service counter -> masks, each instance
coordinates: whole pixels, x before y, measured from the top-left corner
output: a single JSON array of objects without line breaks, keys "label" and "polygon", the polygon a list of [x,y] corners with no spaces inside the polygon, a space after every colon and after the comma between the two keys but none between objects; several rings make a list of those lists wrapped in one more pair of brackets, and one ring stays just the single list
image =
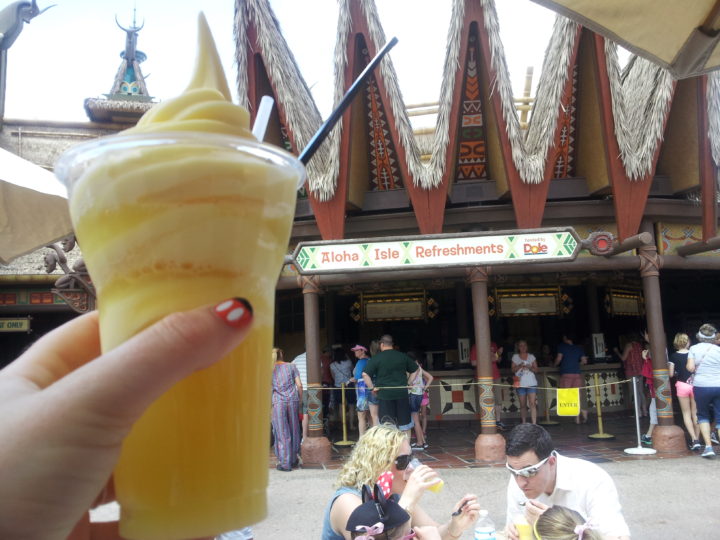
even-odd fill
[{"label": "service counter", "polygon": [[[480,419],[479,392],[474,370],[465,367],[465,369],[430,371],[434,378],[430,393],[430,419],[435,421]],[[614,412],[626,409],[630,403],[628,399],[629,385],[620,383],[618,372],[621,365],[617,363],[596,363],[582,367],[585,385],[594,385],[594,375],[598,374],[599,394],[603,412]],[[560,376],[558,368],[545,368],[538,369],[538,421],[545,417],[546,407],[549,407],[550,415],[555,417],[556,403],[556,392]],[[502,418],[519,418],[519,397],[512,386],[513,374],[508,368],[501,371],[501,386],[496,394],[501,396]],[[595,409],[596,392],[593,386],[587,392],[586,402],[581,394],[582,408]],[[544,391],[544,387],[554,389]]]}]

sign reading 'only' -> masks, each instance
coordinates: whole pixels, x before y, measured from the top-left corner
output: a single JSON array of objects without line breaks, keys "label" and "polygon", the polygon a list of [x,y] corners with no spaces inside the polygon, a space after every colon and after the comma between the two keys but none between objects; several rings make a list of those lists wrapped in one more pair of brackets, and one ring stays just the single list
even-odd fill
[{"label": "sign reading 'only'", "polygon": [[295,250],[294,257],[297,268],[303,274],[329,273],[414,268],[490,265],[525,262],[553,262],[574,260],[580,248],[579,238],[572,228],[553,228],[519,232],[495,232],[454,235],[440,235],[394,238],[300,243]]}]

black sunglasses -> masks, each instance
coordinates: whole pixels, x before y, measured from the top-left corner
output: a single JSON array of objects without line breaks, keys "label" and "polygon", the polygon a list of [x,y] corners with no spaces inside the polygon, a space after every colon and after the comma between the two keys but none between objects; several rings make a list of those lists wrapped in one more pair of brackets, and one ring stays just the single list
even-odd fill
[{"label": "black sunglasses", "polygon": [[412,459],[412,454],[406,454],[404,455],[400,455],[396,458],[394,462],[397,470],[401,471],[406,469]]}]

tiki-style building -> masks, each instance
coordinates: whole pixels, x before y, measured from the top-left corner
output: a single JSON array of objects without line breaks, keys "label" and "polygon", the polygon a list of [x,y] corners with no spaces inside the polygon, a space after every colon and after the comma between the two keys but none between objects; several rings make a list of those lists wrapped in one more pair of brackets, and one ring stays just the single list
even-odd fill
[{"label": "tiki-style building", "polygon": [[[675,82],[666,71],[636,57],[621,69],[614,44],[560,16],[556,20],[527,129],[518,120],[493,0],[453,0],[435,131],[419,137],[414,134],[390,55],[385,58],[308,165],[308,180],[298,199],[288,261],[279,279],[276,308],[276,343],[291,357],[307,350],[311,424],[303,450],[305,462],[323,462],[329,458],[329,444],[322,431],[320,354],[324,346],[365,344],[389,332],[403,350],[417,351],[437,381],[430,394],[434,422],[481,422],[475,449],[478,460],[501,460],[505,444],[496,429],[490,360],[490,341],[504,345],[507,356],[516,340],[524,339],[540,362],[551,357],[564,332],[576,334],[593,360],[584,373],[589,384],[597,374],[602,386],[587,393],[591,406],[600,401],[605,412],[626,410],[630,400],[612,348],[622,345],[630,332],[649,330],[660,423],[653,438],[659,451],[684,451],[683,432],[674,422],[665,351],[675,331],[694,334],[701,322],[719,322],[720,289],[714,279],[720,263],[717,223],[717,174],[720,161],[720,77],[714,74]],[[263,95],[272,95],[276,104],[265,139],[298,154],[323,121],[267,0],[236,0],[235,28],[239,99],[253,117]],[[340,4],[334,60],[336,102],[387,40],[373,0],[343,0]],[[512,387],[503,388],[501,406],[505,418],[518,415],[518,399]],[[540,369],[540,386],[556,387],[559,373],[552,367]],[[9,267],[1,291],[4,299],[16,289],[7,279],[30,279]],[[539,393],[539,415],[554,414],[553,394]],[[472,368],[468,350],[477,343],[477,368]],[[0,305],[0,313],[19,313],[17,306]]]},{"label": "tiki-style building", "polygon": [[[704,320],[713,320],[719,293],[713,274],[719,268],[716,205],[720,132],[717,128],[720,80],[714,75],[675,82],[666,71],[636,57],[621,69],[614,44],[568,20],[558,16],[549,43],[529,127],[523,130],[517,116],[492,0],[454,0],[435,130],[431,142],[414,136],[390,55],[375,71],[309,167],[306,190],[298,201],[291,249],[297,248],[293,265],[287,265],[278,283],[276,340],[289,357],[307,350],[311,408],[311,437],[304,444],[305,459],[322,461],[328,449],[320,424],[321,348],[326,345],[368,343],[383,333],[391,333],[402,349],[421,353],[438,383],[431,391],[431,411],[435,421],[479,420],[483,431],[475,446],[478,459],[499,459],[503,440],[495,431],[489,352],[491,340],[505,345],[506,354],[516,339],[525,339],[538,358],[552,354],[564,331],[580,335],[593,362],[585,372],[587,382],[597,373],[604,386],[588,394],[591,406],[599,399],[606,411],[626,409],[629,398],[612,352],[632,331],[649,330],[660,421],[654,444],[660,451],[684,450],[681,430],[674,425],[665,359],[666,338],[678,330],[692,333]],[[236,27],[239,95],[253,115],[262,94],[272,95],[278,104],[269,139],[297,154],[321,121],[267,0],[236,0]],[[346,0],[340,4],[335,56],[336,102],[387,40],[373,0]],[[560,262],[535,262],[519,253],[516,260],[477,257],[478,263],[433,255],[427,243],[481,244],[485,240],[512,242],[514,237],[554,227],[571,227],[576,233],[579,255]],[[512,388],[504,388],[501,406],[505,415],[517,415],[518,401]],[[542,367],[541,386],[557,386],[557,370]],[[467,352],[471,343],[478,343],[478,369],[471,368]],[[555,408],[552,396],[540,394],[540,415]]]}]

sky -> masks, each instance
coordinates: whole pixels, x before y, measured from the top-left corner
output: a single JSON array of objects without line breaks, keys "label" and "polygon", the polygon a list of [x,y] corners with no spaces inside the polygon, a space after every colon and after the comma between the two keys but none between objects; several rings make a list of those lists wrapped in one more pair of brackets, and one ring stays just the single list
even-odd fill
[{"label": "sky", "polygon": [[[195,57],[197,11],[202,8],[213,32],[231,88],[235,88],[233,21],[235,0],[43,0],[37,0],[41,9],[54,1],[57,5],[31,21],[8,52],[5,118],[62,121],[88,121],[83,106],[83,99],[109,93],[125,44],[125,32],[118,28],[114,17],[125,27],[131,26],[135,7],[138,25],[145,23],[138,36],[138,48],[148,56],[141,65],[150,95],[161,100],[180,94],[189,80]],[[399,42],[390,53],[406,105],[438,101],[452,0],[375,0],[386,37],[398,36]],[[337,0],[269,0],[323,118],[332,110],[334,78],[333,61],[338,12]],[[534,66],[534,83],[538,80],[544,54],[554,18],[552,12],[527,0],[496,0],[502,38],[516,96],[521,96],[527,66]]]}]

